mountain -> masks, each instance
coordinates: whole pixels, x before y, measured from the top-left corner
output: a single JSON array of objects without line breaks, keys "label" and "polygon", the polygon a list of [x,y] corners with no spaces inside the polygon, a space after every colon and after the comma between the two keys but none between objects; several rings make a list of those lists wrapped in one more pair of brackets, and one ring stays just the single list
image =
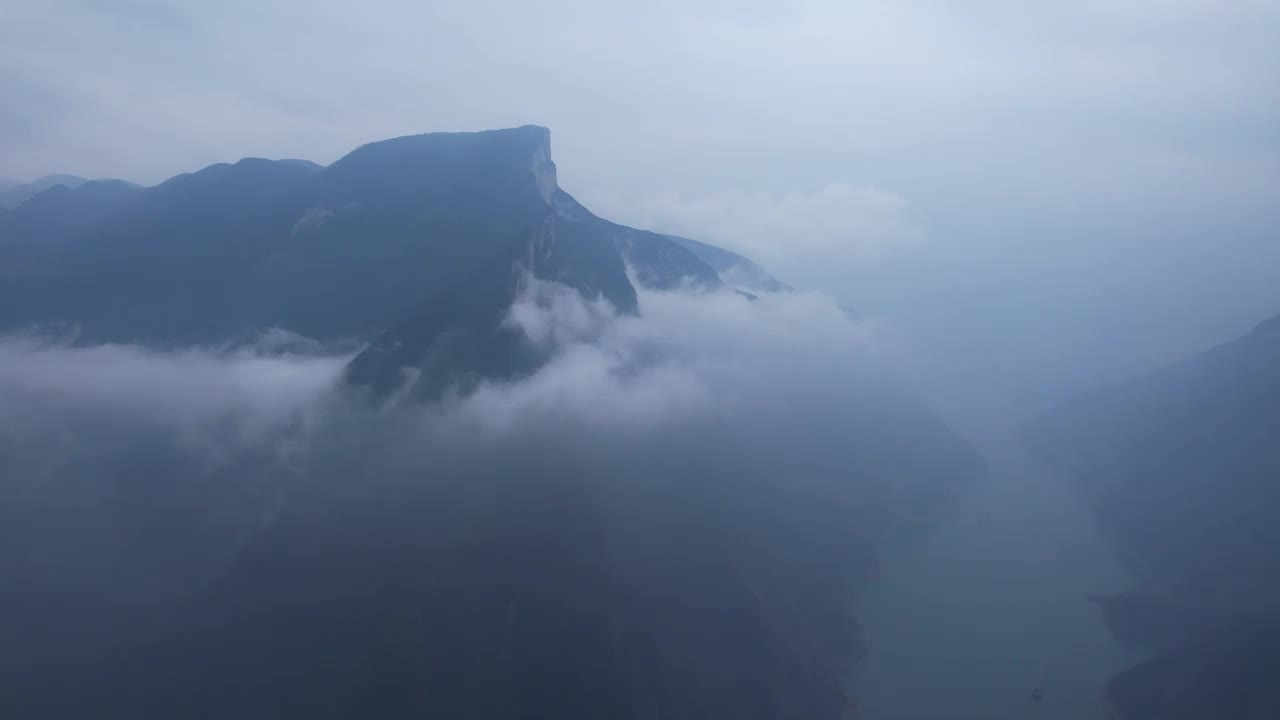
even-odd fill
[{"label": "mountain", "polygon": [[[465,463],[416,426],[376,425],[366,434],[348,423],[311,437],[316,456],[286,473],[302,475],[286,511],[244,543],[220,550],[206,513],[228,510],[225,494],[276,484],[244,463],[196,484],[190,497],[172,491],[190,470],[154,456],[121,472],[121,483],[141,485],[109,505],[138,515],[123,528],[99,528],[93,510],[77,506],[69,519],[6,506],[0,539],[36,548],[18,527],[56,527],[57,572],[36,577],[75,598],[61,603],[29,604],[41,584],[21,582],[21,593],[0,598],[0,623],[38,611],[41,622],[24,622],[21,648],[42,648],[41,633],[55,633],[57,656],[37,655],[42,663],[63,662],[83,637],[123,637],[102,660],[81,660],[66,674],[29,677],[35,651],[22,652],[0,677],[24,680],[21,691],[0,696],[0,703],[36,695],[13,716],[76,717],[87,702],[99,717],[350,717],[368,711],[379,717],[715,719],[844,718],[855,712],[844,690],[851,667],[865,651],[853,611],[856,589],[873,569],[875,546],[900,527],[895,517],[918,520],[980,469],[971,449],[940,427],[926,409],[875,391],[849,397],[859,411],[805,431],[801,452],[789,436],[763,436],[748,444],[721,422],[658,453],[640,437],[598,450],[569,438],[511,446]],[[76,583],[75,563],[90,563],[113,582],[110,591],[85,592]],[[402,432],[427,461],[404,465]],[[94,541],[92,553],[71,553],[82,533]],[[124,552],[123,568],[103,561]]]},{"label": "mountain", "polygon": [[1280,622],[1280,567],[1273,559],[1280,542],[1280,445],[1275,439],[1280,423],[1280,316],[1274,316],[1240,338],[1144,376],[1082,395],[1049,412],[1026,429],[1029,443],[1069,470],[1096,514],[1100,527],[1144,583],[1130,593],[1096,599],[1117,636],[1134,643],[1167,651],[1170,655],[1116,677],[1112,699],[1122,718],[1249,717],[1244,707],[1277,700],[1272,681],[1280,671],[1280,646],[1275,643]]},{"label": "mountain", "polygon": [[409,316],[386,331],[350,363],[349,380],[385,395],[398,387],[406,369],[427,370],[418,392],[433,394],[457,380],[460,372],[470,375],[510,378],[533,370],[538,361],[522,347],[517,331],[501,327],[505,313],[516,297],[525,276],[573,287],[585,298],[602,297],[621,313],[639,313],[635,290],[626,274],[629,265],[641,286],[663,290],[683,288],[711,291],[723,285],[716,273],[693,254],[663,236],[610,223],[590,213],[558,187],[550,192],[548,209],[539,225],[512,242],[497,262],[466,282],[433,295]]},{"label": "mountain", "polygon": [[74,187],[60,184],[36,194],[7,214],[1,226],[12,242],[40,243],[45,242],[74,230],[101,221],[138,195],[142,191],[142,187],[118,180],[84,181]]},{"label": "mountain", "polygon": [[[736,313],[764,307],[729,293],[719,270],[769,277],[742,256],[598,218],[559,186],[547,128],[526,126],[485,132],[413,135],[363,145],[327,167],[255,158],[207,167],[146,189],[94,183],[47,191],[0,218],[0,332],[39,326],[75,327],[75,350],[143,341],[150,359],[166,347],[186,367],[199,344],[220,347],[264,328],[282,328],[320,341],[361,340],[337,387],[274,426],[216,412],[226,400],[198,387],[196,421],[167,422],[165,411],[202,376],[182,373],[181,391],[152,394],[145,372],[124,395],[141,395],[138,417],[119,417],[97,396],[43,401],[28,418],[0,428],[0,475],[20,480],[0,487],[0,544],[21,550],[0,563],[16,590],[0,597],[0,635],[19,639],[0,650],[0,717],[80,717],[88,706],[100,717],[256,718],[381,717],[717,719],[848,718],[848,674],[865,649],[853,611],[857,588],[873,570],[879,544],[937,514],[982,468],[981,458],[926,407],[869,368],[850,383],[821,383],[786,357],[779,388],[747,381],[759,407],[676,371],[674,396],[723,402],[716,412],[665,415],[652,427],[609,429],[617,398],[586,393],[587,414],[535,415],[518,437],[477,431],[459,405],[482,379],[504,393],[547,366],[548,353],[507,322],[515,299],[546,286],[628,328],[646,317],[645,298],[731,299]],[[673,350],[665,338],[642,337],[641,349],[608,379],[623,387]],[[754,359],[741,352],[722,373],[736,382]],[[0,383],[0,398],[16,402],[32,391]]]},{"label": "mountain", "polygon": [[791,287],[775,279],[753,261],[736,253],[698,241],[674,235],[663,235],[689,250],[715,270],[726,284],[748,292],[776,292],[791,291]]},{"label": "mountain", "polygon": [[87,182],[87,179],[73,175],[59,174],[54,174],[26,183],[15,183],[0,188],[0,208],[11,209],[18,207],[32,197],[53,187],[62,186],[73,189]]},{"label": "mountain", "polygon": [[0,228],[0,270],[8,280],[0,291],[0,329],[15,329],[32,325],[76,326],[86,342],[142,340],[159,343],[205,342],[231,336],[242,327],[240,302],[255,300],[242,294],[245,272],[263,253],[279,204],[297,184],[314,175],[306,168],[247,158],[233,165],[221,164],[173,178],[157,186],[114,196],[117,201],[90,222],[60,223],[43,214],[24,225],[11,218]]},{"label": "mountain", "polygon": [[634,311],[633,290],[621,264],[629,261],[643,284],[667,288],[686,280],[706,288],[721,283],[715,271],[682,247],[661,236],[613,224],[592,215],[558,188],[547,129],[528,126],[509,130],[410,136],[364,145],[328,167],[251,158],[182,175],[145,190],[68,232],[67,223],[43,215],[44,223],[6,218],[0,225],[0,272],[6,275],[0,330],[33,325],[74,325],[85,341],[218,342],[266,327],[281,327],[318,339],[377,336],[404,323],[422,323],[418,310],[437,293],[458,291],[457,280],[500,271],[535,243],[554,256],[539,260],[534,274],[572,285],[585,294],[600,293],[622,311]]},{"label": "mountain", "polygon": [[277,162],[293,165],[316,172],[323,170],[324,166],[309,160],[301,159],[282,159]]}]

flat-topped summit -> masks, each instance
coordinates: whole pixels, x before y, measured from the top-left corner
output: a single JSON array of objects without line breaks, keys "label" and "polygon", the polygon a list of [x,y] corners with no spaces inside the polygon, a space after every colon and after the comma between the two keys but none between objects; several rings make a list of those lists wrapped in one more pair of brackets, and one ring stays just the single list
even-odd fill
[{"label": "flat-topped summit", "polygon": [[549,128],[529,125],[479,132],[437,132],[399,137],[362,145],[327,167],[296,161],[247,158],[179,175],[159,185],[73,205],[57,221],[16,217],[0,221],[0,238],[26,250],[22,258],[0,258],[0,329],[43,324],[76,326],[87,341],[140,341],[160,343],[218,343],[266,328],[279,327],[319,340],[382,338],[387,351],[362,359],[357,376],[394,386],[403,367],[421,367],[443,351],[436,339],[460,335],[464,323],[481,347],[511,300],[521,271],[575,289],[585,297],[603,297],[622,313],[639,312],[628,268],[641,286],[718,288],[721,278],[701,257],[667,238],[600,219],[559,188]]},{"label": "flat-topped summit", "polygon": [[363,145],[331,165],[325,174],[359,184],[367,192],[425,192],[471,190],[489,195],[534,193],[546,205],[557,186],[554,164],[551,160],[550,130],[542,126],[527,125],[522,127],[476,132],[436,132],[398,137]]}]

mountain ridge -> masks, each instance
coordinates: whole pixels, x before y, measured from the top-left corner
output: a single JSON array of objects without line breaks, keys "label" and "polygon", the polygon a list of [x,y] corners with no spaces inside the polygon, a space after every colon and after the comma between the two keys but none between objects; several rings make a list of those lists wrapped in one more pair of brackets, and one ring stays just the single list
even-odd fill
[{"label": "mountain ridge", "polygon": [[[0,503],[0,541],[21,550],[1,563],[17,590],[0,596],[0,632],[18,640],[0,649],[0,716],[79,717],[88,706],[103,717],[378,717],[715,719],[848,718],[848,672],[865,650],[854,612],[854,592],[873,567],[877,544],[935,512],[983,468],[978,454],[917,399],[853,357],[862,347],[837,309],[819,303],[801,357],[786,338],[798,319],[734,295],[707,259],[714,250],[597,217],[560,186],[546,127],[505,130],[409,136],[363,145],[327,167],[253,158],[209,166],[146,189],[101,185],[51,191],[28,209],[29,227],[0,215],[0,332],[55,322],[81,329],[72,347],[16,343],[33,378],[41,358],[79,356],[79,372],[140,366],[132,381],[89,380],[90,393],[0,382],[6,400],[31,398],[30,417],[5,426],[0,474],[21,476],[16,501]],[[264,370],[225,342],[263,326],[282,328],[326,342],[353,337],[371,341],[340,371],[346,356],[291,358]],[[588,335],[540,342],[514,315],[533,307],[539,322],[565,309],[590,315]],[[318,360],[327,368],[309,393],[291,401],[275,397],[277,387]],[[471,390],[539,397],[545,378],[560,384],[547,408]],[[601,361],[595,369],[557,362],[580,351]],[[495,413],[516,420],[499,433],[483,427]],[[810,297],[775,297],[803,312]]]},{"label": "mountain ridge", "polygon": [[14,182],[6,187],[0,188],[0,208],[13,210],[31,198],[45,191],[58,186],[63,186],[73,189],[89,181],[88,179],[79,176],[66,174],[51,174],[29,182]]},{"label": "mountain ridge", "polygon": [[[61,223],[17,222],[11,212],[0,218],[0,273],[9,281],[0,294],[9,310],[0,310],[0,330],[30,325],[75,326],[84,339],[161,343],[217,342],[261,328],[280,327],[322,340],[376,335],[404,320],[418,306],[462,277],[471,277],[510,243],[539,226],[550,211],[568,244],[587,245],[583,232],[622,253],[644,283],[671,289],[687,274],[700,286],[718,286],[719,276],[701,260],[661,237],[598,219],[558,187],[548,128],[528,126],[475,133],[425,133],[364,144],[328,166],[250,158],[176,175],[153,187],[133,189],[89,215],[64,214]],[[625,309],[632,301],[616,272],[600,268],[613,288],[596,287]],[[586,288],[591,272],[546,269]],[[96,299],[108,295],[114,300],[105,306]]]}]

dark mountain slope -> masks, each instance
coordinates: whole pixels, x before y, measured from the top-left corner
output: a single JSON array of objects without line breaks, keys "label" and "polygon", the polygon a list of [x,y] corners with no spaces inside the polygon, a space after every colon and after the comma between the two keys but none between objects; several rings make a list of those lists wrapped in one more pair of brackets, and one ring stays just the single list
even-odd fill
[{"label": "dark mountain slope", "polygon": [[94,221],[76,225],[70,232],[54,233],[49,224],[27,228],[39,249],[19,264],[6,251],[18,237],[0,237],[0,263],[9,268],[15,283],[5,291],[11,298],[0,321],[6,329],[35,324],[75,326],[86,342],[142,340],[167,343],[206,342],[224,338],[244,329],[244,313],[254,305],[244,286],[244,272],[260,258],[273,226],[277,204],[293,188],[314,176],[309,170],[258,159],[247,159],[233,165],[215,165],[130,194],[128,201],[107,207]]},{"label": "dark mountain slope", "polygon": [[[1168,661],[1126,676],[1121,685],[1128,707],[1140,708],[1142,693],[1190,685],[1190,678],[1160,675],[1161,669],[1194,667],[1206,657],[1232,657],[1238,635],[1280,624],[1280,566],[1273,561],[1280,537],[1280,452],[1280,315],[1263,322],[1250,334],[1154,373],[1079,397],[1030,425],[1026,435],[1033,445],[1071,471],[1097,515],[1099,525],[1144,580],[1142,587],[1126,595],[1098,599],[1117,636],[1152,647],[1186,647],[1179,662]],[[1280,677],[1275,651],[1250,647],[1250,656],[1268,664],[1262,669],[1241,658],[1230,660],[1269,677]],[[1219,714],[1194,717],[1247,717],[1223,708]],[[1218,696],[1221,703],[1236,692],[1223,686]],[[1156,717],[1133,708],[1125,717]],[[1197,691],[1212,697],[1212,686]]]},{"label": "dark mountain slope", "polygon": [[49,233],[64,232],[100,221],[137,197],[144,190],[139,186],[117,180],[87,181],[73,188],[63,185],[57,185],[36,195],[6,215],[7,225],[3,226],[4,237],[17,242],[36,242],[48,237]]},{"label": "dark mountain slope", "polygon": [[[0,224],[0,271],[10,278],[0,330],[45,323],[78,327],[84,341],[215,342],[274,325],[320,339],[369,336],[408,320],[431,297],[506,263],[513,245],[546,228],[544,220],[553,216],[562,256],[545,268],[546,276],[604,296],[625,310],[634,303],[628,280],[617,272],[617,257],[626,253],[643,282],[669,287],[688,278],[697,286],[712,287],[720,282],[713,269],[666,238],[601,221],[558,190],[547,129],[529,126],[477,133],[439,133],[404,137],[365,145],[326,168],[289,161],[248,159],[173,178],[67,229],[59,218],[17,226],[11,218]],[[25,237],[39,252],[16,257],[11,249]]]},{"label": "dark mountain slope", "polygon": [[[491,265],[452,287],[436,293],[418,309],[377,338],[348,365],[347,379],[354,385],[371,389],[377,397],[386,397],[408,382],[415,384],[416,394],[433,397],[452,384],[466,386],[482,378],[512,378],[532,370],[538,362],[517,331],[503,326],[503,320],[519,290],[530,257],[545,252],[544,246],[552,240],[540,230],[533,230],[494,258]],[[632,309],[635,304],[634,292],[627,283]],[[620,262],[616,274],[625,282]]]},{"label": "dark mountain slope", "polygon": [[325,437],[285,515],[243,547],[208,585],[199,585],[148,630],[131,634],[108,675],[92,669],[72,700],[60,683],[42,700],[57,705],[91,702],[103,717],[155,716],[189,718],[348,717],[370,712],[380,717],[554,718],[711,719],[844,718],[847,673],[863,649],[852,613],[855,588],[869,571],[877,542],[977,472],[979,464],[964,443],[928,423],[928,414],[877,391],[849,398],[861,410],[808,434],[803,453],[791,448],[791,439],[768,434],[744,445],[741,426],[719,425],[697,434],[675,427],[660,445],[625,437],[598,448],[564,439],[559,429],[475,459],[433,446],[424,455],[432,462],[404,464],[405,440],[422,443],[421,428],[379,429],[353,447],[349,425]]},{"label": "dark mountain slope", "polygon": [[[287,227],[271,237],[268,256],[252,269],[249,281],[266,310],[252,321],[259,325],[276,325],[319,338],[369,333],[393,326],[434,294],[476,276],[514,242],[538,226],[547,210],[534,173],[535,154],[549,154],[546,131],[536,127],[486,133],[413,136],[364,146],[325,169],[305,193],[291,199]],[[543,168],[554,183],[554,166]]]},{"label": "dark mountain slope", "polygon": [[134,709],[168,717],[203,718],[354,717],[563,718],[626,717],[609,635],[614,590],[602,528],[579,484],[549,469],[535,478],[454,477],[444,483],[408,483],[314,499],[277,524],[243,552],[230,572],[184,608],[176,620],[184,641],[174,645],[167,634],[144,647],[138,667],[144,692],[136,704],[113,697],[104,703],[128,717]]},{"label": "dark mountain slope", "polygon": [[64,185],[57,185],[33,197],[16,209],[0,213],[0,324],[8,317],[27,318],[34,312],[32,303],[49,290],[39,286],[44,283],[54,284],[59,281],[49,276],[56,266],[50,259],[62,252],[70,240],[119,210],[143,192],[142,188],[122,181],[104,180],[83,183],[72,189]]},{"label": "dark mountain slope", "polygon": [[594,216],[563,191],[555,189],[540,226],[516,240],[469,278],[432,296],[412,315],[390,328],[350,363],[348,378],[357,385],[373,388],[381,396],[394,390],[409,377],[419,377],[418,391],[432,397],[453,382],[490,377],[510,379],[534,370],[541,361],[515,330],[503,326],[504,316],[527,278],[550,281],[575,289],[585,299],[605,298],[619,312],[633,314],[641,311],[627,273],[628,264],[643,287],[665,290],[675,289],[714,290],[722,285],[716,273],[686,250],[659,235],[615,224]]}]

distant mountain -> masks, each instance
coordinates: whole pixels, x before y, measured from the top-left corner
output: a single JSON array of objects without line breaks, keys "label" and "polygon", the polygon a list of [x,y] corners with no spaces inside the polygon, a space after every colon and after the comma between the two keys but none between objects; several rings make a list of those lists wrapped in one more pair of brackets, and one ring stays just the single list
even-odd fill
[{"label": "distant mountain", "polygon": [[282,159],[278,162],[294,165],[316,172],[323,170],[324,166],[308,160],[302,159]]},{"label": "distant mountain", "polygon": [[30,325],[77,326],[86,342],[143,340],[165,343],[210,341],[231,336],[243,327],[244,305],[255,300],[243,294],[244,276],[253,262],[261,260],[278,206],[298,184],[314,175],[307,168],[248,158],[234,165],[220,164],[173,178],[157,186],[113,195],[114,204],[81,202],[79,193],[67,201],[79,210],[93,209],[92,215],[57,218],[38,212],[25,224],[10,216],[0,228],[0,272],[6,280],[0,292],[0,328],[13,329]]},{"label": "distant mountain", "polygon": [[87,179],[72,175],[56,174],[43,177],[27,183],[15,183],[6,187],[0,185],[0,208],[11,209],[15,208],[22,204],[28,199],[46,190],[60,185],[69,188],[75,188],[87,182]]},{"label": "distant mountain", "polygon": [[[1280,316],[1275,316],[1245,336],[1155,372],[1083,395],[1048,413],[1026,429],[1029,442],[1070,471],[1096,514],[1101,528],[1144,581],[1139,590],[1097,600],[1119,637],[1146,646],[1175,649],[1171,658],[1119,676],[1112,690],[1122,718],[1263,717],[1224,710],[1240,698],[1276,703],[1274,678],[1280,676],[1280,645],[1262,643],[1261,638],[1280,636],[1280,564],[1274,561],[1280,539],[1280,347]],[[1229,673],[1196,673],[1190,667],[1236,667]],[[1218,703],[1217,715],[1190,711],[1211,701]]]},{"label": "distant mountain", "polygon": [[91,225],[104,219],[142,192],[142,187],[118,180],[86,181],[73,187],[65,185],[56,185],[35,195],[11,211],[2,227],[13,242],[37,240],[42,241]]}]

